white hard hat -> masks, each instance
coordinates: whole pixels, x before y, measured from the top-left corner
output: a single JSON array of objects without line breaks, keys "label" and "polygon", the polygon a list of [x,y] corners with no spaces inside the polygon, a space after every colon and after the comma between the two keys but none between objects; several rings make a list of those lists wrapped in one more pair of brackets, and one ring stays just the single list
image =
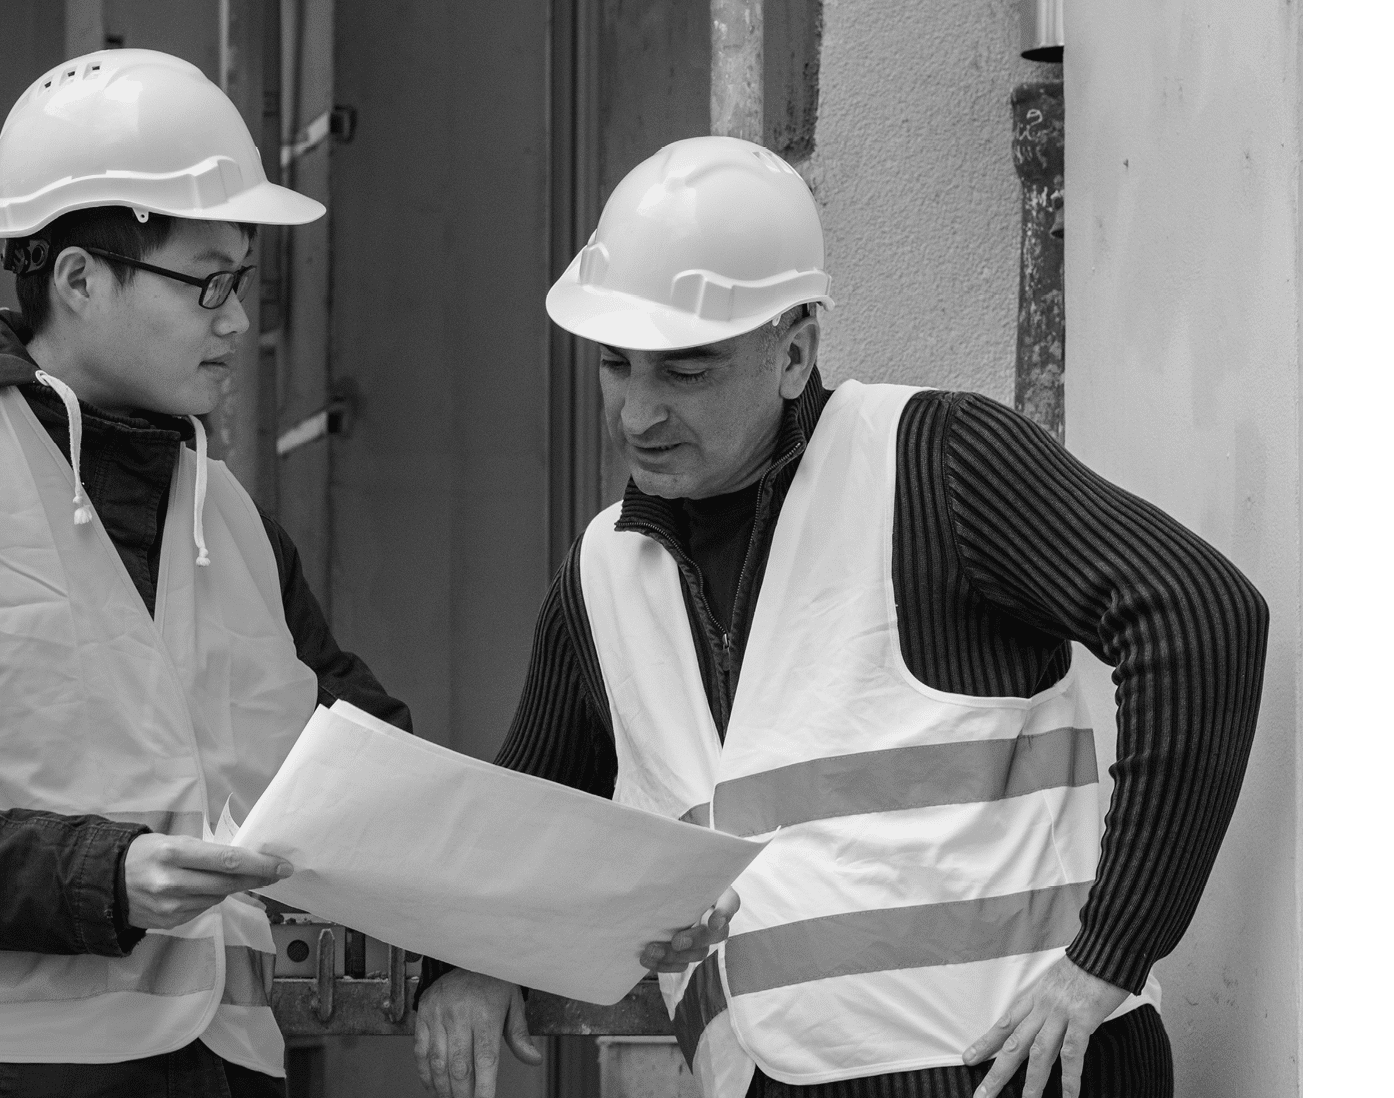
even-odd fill
[{"label": "white hard hat", "polygon": [[150,211],[183,218],[262,224],[301,224],[322,216],[326,207],[313,199],[267,181],[259,153],[243,119],[229,98],[194,65],[165,53],[139,48],[88,53],[51,70],[32,84],[13,106],[0,133],[0,237],[27,237],[61,215],[79,209],[113,205],[131,207],[142,220]]},{"label": "white hard hat", "polygon": [[758,145],[731,137],[707,136],[673,142],[631,170],[608,199],[594,234],[547,294],[549,316],[567,331],[611,346],[645,350],[677,349],[717,342],[752,330],[799,304],[817,302],[831,306],[822,235],[814,199],[799,174],[779,157]]}]

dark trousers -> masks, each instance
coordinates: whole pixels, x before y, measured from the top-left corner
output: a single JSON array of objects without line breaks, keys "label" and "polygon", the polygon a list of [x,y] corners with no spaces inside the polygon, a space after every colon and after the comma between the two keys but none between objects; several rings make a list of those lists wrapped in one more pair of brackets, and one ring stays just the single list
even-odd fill
[{"label": "dark trousers", "polygon": [[[1086,1051],[1080,1098],[1174,1098],[1173,1069],[1170,1044],[1158,1012],[1147,1004],[1097,1028]],[[991,1061],[976,1067],[950,1067],[805,1086],[790,1085],[771,1080],[757,1070],[746,1098],[969,1098],[990,1068]],[[1024,1064],[1001,1092],[1001,1098],[1019,1098],[1024,1085],[1026,1068]],[[1060,1068],[1056,1062],[1045,1090],[1045,1098],[1059,1098],[1061,1093]]]},{"label": "dark trousers", "polygon": [[224,1061],[198,1040],[172,1053],[113,1064],[0,1064],[0,1098],[286,1098],[286,1082]]}]

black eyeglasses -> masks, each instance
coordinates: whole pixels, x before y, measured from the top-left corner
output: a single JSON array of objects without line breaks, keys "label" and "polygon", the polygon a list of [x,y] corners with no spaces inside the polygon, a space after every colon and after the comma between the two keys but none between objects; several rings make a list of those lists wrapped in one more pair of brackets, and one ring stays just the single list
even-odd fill
[{"label": "black eyeglasses", "polygon": [[159,274],[200,288],[199,303],[205,309],[216,309],[221,307],[232,293],[236,293],[239,300],[243,300],[251,282],[251,277],[256,269],[255,265],[244,266],[232,271],[219,271],[200,279],[175,271],[145,263],[101,248],[88,246],[85,250],[94,255],[132,267]]}]

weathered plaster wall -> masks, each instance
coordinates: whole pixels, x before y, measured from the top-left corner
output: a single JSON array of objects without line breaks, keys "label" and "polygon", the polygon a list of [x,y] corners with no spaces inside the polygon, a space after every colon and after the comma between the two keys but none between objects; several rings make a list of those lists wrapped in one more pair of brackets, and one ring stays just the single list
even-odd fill
[{"label": "weathered plaster wall", "polygon": [[1018,58],[1016,6],[1008,0],[824,0],[816,148],[805,170],[820,204],[836,309],[825,315],[822,370],[830,383],[852,378],[978,390],[1010,404],[1013,396],[1020,215],[1019,185],[1011,160],[1011,88],[1022,81],[1051,78],[1059,69]]},{"label": "weathered plaster wall", "polygon": [[[1176,1094],[1263,1098],[1298,1092],[1298,817],[1296,687],[1300,619],[1299,478],[1299,5],[1240,0],[1222,5],[1183,0],[1124,6],[1105,0],[1074,0],[1067,15],[1066,298],[1069,332],[1066,396],[1069,448],[1106,476],[1160,505],[1230,556],[1264,593],[1272,613],[1263,710],[1243,793],[1197,916],[1177,952],[1158,966],[1177,1067]],[[1113,694],[1107,671],[1086,657],[1096,724],[1106,724]]]}]

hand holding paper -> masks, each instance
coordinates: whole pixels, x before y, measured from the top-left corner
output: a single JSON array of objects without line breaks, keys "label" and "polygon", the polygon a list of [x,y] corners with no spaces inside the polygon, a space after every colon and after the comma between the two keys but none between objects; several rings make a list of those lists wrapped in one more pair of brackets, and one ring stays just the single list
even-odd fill
[{"label": "hand holding paper", "polygon": [[740,898],[734,890],[728,887],[700,923],[674,934],[670,941],[651,942],[646,946],[641,961],[645,967],[659,972],[681,972],[689,965],[703,961],[712,947],[725,940],[728,935],[730,921],[740,906]]},{"label": "hand holding paper", "polygon": [[264,887],[290,875],[291,867],[279,858],[180,835],[144,834],[137,836],[128,847],[123,870],[130,926],[146,929],[168,929],[184,924],[233,893]]},{"label": "hand holding paper", "polygon": [[609,802],[562,786],[495,767],[407,734],[341,702],[331,710],[318,710],[236,836],[234,846],[271,854],[295,866],[294,876],[262,890],[268,895],[417,952],[514,983],[601,1004],[616,1003],[646,973],[640,955],[649,942],[664,942],[694,924],[764,846]]}]

